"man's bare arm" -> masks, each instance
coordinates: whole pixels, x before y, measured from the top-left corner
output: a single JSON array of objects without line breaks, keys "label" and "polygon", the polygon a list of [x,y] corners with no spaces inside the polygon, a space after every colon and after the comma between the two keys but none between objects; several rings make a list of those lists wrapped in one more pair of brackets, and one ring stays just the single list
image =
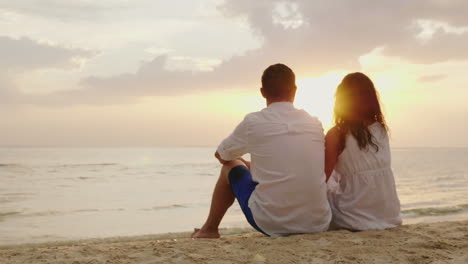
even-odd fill
[{"label": "man's bare arm", "polygon": [[[231,161],[227,160],[223,160],[217,151],[215,154],[216,160],[217,158],[219,162],[224,165],[225,164]],[[249,161],[247,161],[241,157],[236,159],[242,161],[250,170],[250,166],[251,162]]]},{"label": "man's bare arm", "polygon": [[216,150],[215,156],[216,160],[217,158],[219,162],[224,165],[225,164],[230,161],[224,160],[223,160],[218,152]]}]

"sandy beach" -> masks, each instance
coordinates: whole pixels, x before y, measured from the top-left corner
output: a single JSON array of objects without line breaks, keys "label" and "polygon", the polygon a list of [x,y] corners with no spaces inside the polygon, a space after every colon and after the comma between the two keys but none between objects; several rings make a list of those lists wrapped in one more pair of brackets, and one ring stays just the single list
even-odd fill
[{"label": "sandy beach", "polygon": [[468,263],[468,221],[405,225],[394,229],[382,231],[352,232],[342,230],[322,233],[273,238],[265,237],[248,229],[228,229],[223,232],[223,238],[216,240],[193,240],[187,237],[190,233],[180,233],[134,237],[89,240],[26,245],[4,246],[0,247],[0,264],[16,263],[70,263],[74,264],[89,263],[246,263]]}]

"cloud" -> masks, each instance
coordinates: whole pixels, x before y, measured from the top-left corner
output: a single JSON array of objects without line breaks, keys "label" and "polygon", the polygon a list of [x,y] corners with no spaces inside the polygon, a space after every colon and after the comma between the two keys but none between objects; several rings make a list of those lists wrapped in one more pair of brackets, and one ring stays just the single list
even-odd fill
[{"label": "cloud", "polygon": [[2,106],[9,105],[13,105],[19,102],[24,99],[22,95],[14,84],[9,79],[0,77],[0,101],[2,105]]},{"label": "cloud", "polygon": [[[144,63],[136,73],[130,74],[123,74],[106,78],[93,76],[82,80],[81,85],[83,89],[59,92],[60,96],[67,99],[72,99],[82,103],[113,103],[112,98],[119,98],[118,101],[125,97],[132,98],[143,96],[169,96],[182,94],[188,91],[195,93],[210,90],[222,90],[249,86],[254,83],[258,83],[260,79],[260,70],[263,66],[260,62],[249,65],[244,65],[242,56],[235,57],[219,66],[213,71],[167,70],[165,66],[168,59],[166,55],[161,55],[149,62]],[[241,66],[244,70],[243,72],[237,71]]]},{"label": "cloud", "polygon": [[[417,64],[431,64],[449,61],[461,61],[468,60],[468,30],[464,30],[468,25],[468,2],[463,0],[444,1],[440,0],[386,1],[356,0],[352,1],[342,0],[318,1],[301,0],[293,1],[273,1],[227,0],[218,8],[227,17],[244,18],[252,30],[263,42],[262,47],[225,60],[211,71],[167,70],[168,56],[159,55],[150,61],[144,62],[136,72],[107,77],[95,75],[81,80],[82,89],[57,93],[51,96],[59,96],[72,103],[113,103],[112,97],[124,102],[124,98],[135,98],[141,96],[166,96],[211,90],[257,88],[260,83],[260,76],[263,69],[273,63],[282,62],[290,65],[299,76],[316,76],[331,70],[356,70],[360,68],[359,57],[381,47],[384,55],[400,57],[407,61]],[[203,43],[210,46],[210,39],[202,39]],[[195,40],[186,39],[188,45]]]},{"label": "cloud", "polygon": [[170,4],[164,0],[102,0],[98,1],[90,0],[17,0],[13,1],[9,0],[0,0],[0,10],[5,10],[11,12],[49,19],[69,22],[84,21],[82,22],[113,20],[117,18],[120,20],[134,20],[135,18],[148,17],[155,19],[179,18],[193,15],[195,10],[208,11],[206,7],[220,0],[199,0],[195,1],[177,0],[172,0]]},{"label": "cloud", "polygon": [[33,70],[45,68],[66,69],[71,69],[79,67],[82,61],[95,55],[95,52],[79,49],[67,48],[41,43],[25,37],[18,39],[2,36],[0,36],[0,69],[7,70],[11,72]]},{"label": "cloud", "polygon": [[447,75],[443,74],[437,74],[433,75],[428,75],[422,76],[418,78],[418,81],[424,83],[431,83],[439,81],[444,79],[448,77]]},{"label": "cloud", "polygon": [[[308,64],[319,71],[332,67],[341,67],[347,60],[355,61],[357,57],[366,53],[378,47],[385,47],[386,54],[393,56],[400,56],[415,63],[434,63],[449,60],[468,60],[468,51],[464,48],[468,43],[468,31],[457,33],[439,28],[428,41],[422,41],[416,37],[422,30],[419,20],[442,22],[448,27],[454,29],[468,26],[468,17],[459,15],[464,10],[468,11],[468,2],[464,1],[417,0],[411,1],[390,1],[386,2],[362,0],[350,1],[337,0],[323,1],[256,1],[255,5],[246,0],[231,0],[220,8],[232,16],[246,16],[250,24],[265,40],[265,48],[272,56],[276,53],[287,53],[291,60],[300,65]],[[276,8],[285,4],[291,5],[290,10],[295,10],[296,14],[289,15],[302,18],[301,26],[294,29],[289,29],[275,23],[274,16]]]},{"label": "cloud", "polygon": [[33,103],[37,101],[30,99],[37,97],[33,95],[24,94],[15,83],[15,79],[20,75],[36,70],[50,69],[67,70],[78,69],[84,61],[94,56],[96,52],[86,50],[62,47],[38,42],[28,38],[22,38],[16,39],[4,36],[0,36],[0,102],[3,104],[28,103]]},{"label": "cloud", "polygon": [[110,12],[127,7],[126,1],[113,1],[113,3],[105,0],[97,1],[84,1],[70,0],[66,1],[56,0],[17,0],[13,1],[5,0],[0,0],[1,9],[22,14],[26,14],[36,16],[40,16],[62,20],[70,21],[71,20],[80,20],[96,18],[108,12]]}]

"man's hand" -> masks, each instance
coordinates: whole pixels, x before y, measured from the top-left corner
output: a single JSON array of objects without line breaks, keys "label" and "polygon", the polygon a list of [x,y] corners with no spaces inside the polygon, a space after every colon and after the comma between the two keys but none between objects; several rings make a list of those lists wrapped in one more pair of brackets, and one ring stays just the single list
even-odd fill
[{"label": "man's hand", "polygon": [[224,165],[225,164],[230,161],[223,160],[217,151],[216,152],[215,154],[216,160],[217,158],[219,162]]},{"label": "man's hand", "polygon": [[[231,162],[227,160],[223,160],[217,151],[215,154],[216,160],[217,158],[219,162],[224,165],[229,162]],[[242,161],[250,170],[250,166],[251,162],[249,161],[244,160],[242,157],[240,157],[236,159]]]}]

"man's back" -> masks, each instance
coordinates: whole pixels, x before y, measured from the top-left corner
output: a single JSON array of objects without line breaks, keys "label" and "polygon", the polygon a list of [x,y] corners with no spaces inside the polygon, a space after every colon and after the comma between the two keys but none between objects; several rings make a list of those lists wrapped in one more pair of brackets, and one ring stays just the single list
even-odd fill
[{"label": "man's back", "polygon": [[312,117],[304,111],[295,109],[292,103],[284,102],[271,104],[261,111],[249,114],[230,136],[219,146],[218,151],[223,158],[230,159],[230,155],[250,153],[252,158],[251,171],[253,179],[258,184],[249,200],[249,206],[252,211],[255,221],[261,229],[270,235],[283,235],[295,233],[308,233],[326,231],[332,217],[326,196],[326,188],[324,170],[324,137],[322,125],[317,119]]}]

